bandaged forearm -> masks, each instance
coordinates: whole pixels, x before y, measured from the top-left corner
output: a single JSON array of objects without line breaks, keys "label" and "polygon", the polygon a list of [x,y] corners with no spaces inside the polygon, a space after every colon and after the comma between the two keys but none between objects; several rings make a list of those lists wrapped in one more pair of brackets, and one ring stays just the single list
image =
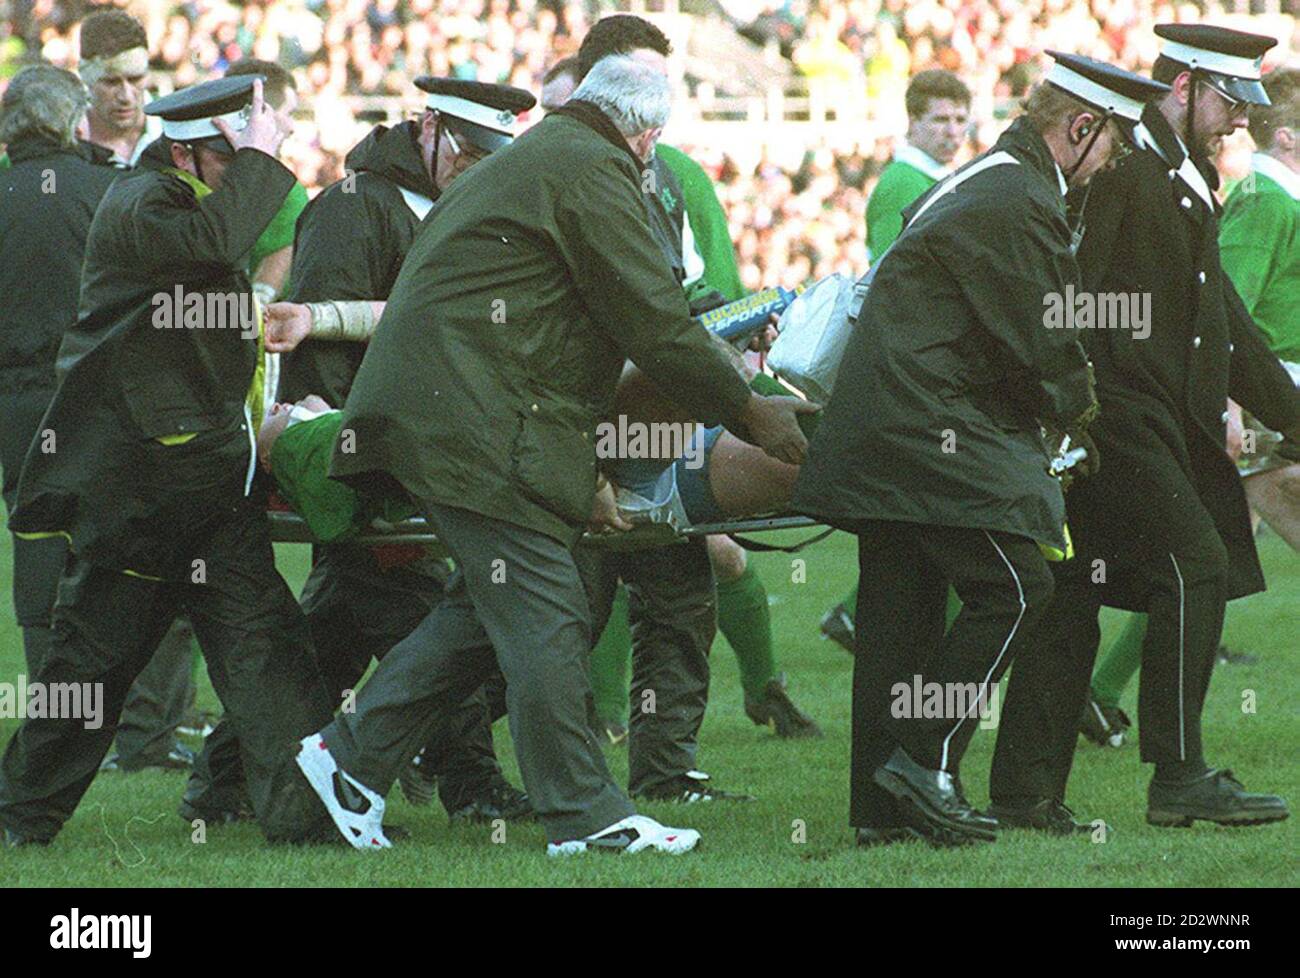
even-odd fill
[{"label": "bandaged forearm", "polygon": [[368,300],[332,301],[307,303],[311,318],[311,339],[349,341],[367,341],[373,336],[377,319],[373,303]]}]

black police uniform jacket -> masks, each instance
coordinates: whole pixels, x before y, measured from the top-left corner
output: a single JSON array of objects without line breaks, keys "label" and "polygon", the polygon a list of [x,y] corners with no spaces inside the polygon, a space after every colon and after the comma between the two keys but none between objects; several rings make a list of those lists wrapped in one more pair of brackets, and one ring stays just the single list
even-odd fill
[{"label": "black police uniform jacket", "polygon": [[[1064,428],[1091,405],[1085,356],[1071,331],[1044,328],[1045,297],[1078,282],[1058,170],[1043,139],[1023,120],[1016,121],[989,152],[1005,151],[1019,162],[987,168],[939,200],[908,226],[881,263],[846,348],[832,395],[795,488],[792,508],[848,529],[867,519],[1004,531],[1024,536],[1064,551],[1064,505],[1058,481],[1048,474],[1049,455],[1040,431],[1040,418]],[[904,212],[909,221],[929,195]]]},{"label": "black police uniform jacket", "polygon": [[166,303],[195,294],[205,310],[220,305],[230,311],[229,295],[252,310],[251,287],[243,267],[244,259],[282,204],[294,182],[292,173],[271,156],[252,149],[239,149],[225,172],[221,188],[199,199],[193,186],[165,169],[169,164],[167,141],[159,140],[146,151],[137,170],[120,178],[105,195],[89,230],[81,288],[80,315],[58,352],[61,383],[28,453],[10,526],[18,533],[65,533],[75,554],[93,563],[154,577],[189,580],[194,555],[177,549],[188,532],[240,502],[255,470],[246,400],[260,354],[256,331],[206,315],[188,321]]},{"label": "black police uniform jacket", "polygon": [[[1264,585],[1251,531],[1248,507],[1237,469],[1225,452],[1226,399],[1230,396],[1274,430],[1286,428],[1300,420],[1300,396],[1220,266],[1218,204],[1198,194],[1192,161],[1159,110],[1149,108],[1143,118],[1149,145],[1098,177],[1085,213],[1086,229],[1078,255],[1084,289],[1095,293],[1150,293],[1150,335],[1139,340],[1131,329],[1081,329],[1077,331],[1095,367],[1101,415],[1092,432],[1103,462],[1099,473],[1074,485],[1067,496],[1068,511],[1082,565],[1105,560],[1107,604],[1143,611],[1146,591],[1141,562],[1166,559],[1171,550],[1197,546],[1177,497],[1193,491],[1212,518],[1229,556],[1231,598],[1261,591]],[[1201,190],[1212,191],[1218,177],[1207,163],[1201,166]]]},{"label": "black police uniform jacket", "polygon": [[[423,216],[416,209],[425,210],[440,194],[431,179],[418,145],[419,123],[406,122],[391,128],[379,125],[348,153],[344,163],[351,175],[321,192],[304,210],[297,223],[288,299],[297,302],[332,300],[387,300]],[[322,397],[334,407],[342,407],[367,345],[307,339],[283,360],[281,380],[281,398],[296,401],[311,393]]]}]

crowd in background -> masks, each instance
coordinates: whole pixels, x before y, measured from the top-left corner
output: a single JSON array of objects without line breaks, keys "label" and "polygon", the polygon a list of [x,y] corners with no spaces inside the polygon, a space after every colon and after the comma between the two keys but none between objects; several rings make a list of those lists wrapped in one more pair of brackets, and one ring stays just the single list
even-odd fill
[{"label": "crowd in background", "polygon": [[[708,145],[683,145],[715,176],[732,228],[744,283],[750,287],[798,284],[837,271],[858,275],[866,266],[863,220],[867,196],[901,133],[904,89],[911,74],[937,66],[955,71],[974,92],[974,152],[1000,128],[1005,111],[1034,82],[1043,49],[1060,48],[1142,70],[1157,53],[1150,25],[1156,21],[1210,18],[1227,23],[1240,13],[1287,14],[1297,0],[954,0],[720,0],[714,12],[726,17],[744,37],[778,49],[802,83],[821,90],[833,102],[838,93],[865,91],[881,122],[851,145],[817,136],[809,146],[765,146],[755,166],[753,146],[738,154],[725,125]],[[147,26],[152,68],[169,89],[218,75],[239,58],[249,56],[280,62],[293,70],[303,100],[296,131],[282,154],[312,193],[343,175],[345,153],[383,114],[379,100],[411,95],[410,79],[423,73],[502,82],[537,91],[547,67],[576,49],[591,22],[609,9],[587,0],[254,0],[238,5],[218,0],[131,0],[122,4]],[[77,24],[89,5],[83,0],[0,0],[0,83],[33,57],[75,68]]]}]

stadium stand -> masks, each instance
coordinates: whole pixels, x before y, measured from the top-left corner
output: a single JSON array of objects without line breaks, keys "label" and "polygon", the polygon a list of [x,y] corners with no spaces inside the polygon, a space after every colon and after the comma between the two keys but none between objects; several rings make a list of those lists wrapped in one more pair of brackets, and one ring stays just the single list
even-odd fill
[{"label": "stadium stand", "polygon": [[[343,176],[343,155],[374,122],[398,120],[416,109],[408,80],[421,72],[503,82],[538,91],[546,68],[575,50],[592,21],[614,10],[637,13],[655,21],[674,42],[673,76],[681,93],[666,140],[691,152],[717,180],[747,289],[803,284],[834,272],[857,275],[867,266],[863,228],[866,198],[904,130],[903,93],[911,74],[938,66],[957,72],[974,92],[972,154],[989,145],[1037,74],[1043,48],[1062,48],[1137,69],[1149,68],[1156,51],[1150,25],[1160,20],[1212,20],[1286,38],[1272,61],[1282,61],[1300,33],[1294,0],[689,0],[623,0],[609,4],[571,0],[261,0],[237,4],[218,0],[130,0],[122,5],[146,24],[156,91],[160,94],[218,74],[242,56],[277,60],[293,70],[304,98],[284,157],[311,193]],[[77,25],[91,5],[79,0],[0,0],[0,85],[23,64],[38,58],[75,68]],[[1245,172],[1249,148],[1244,142],[1226,147],[1228,176]]]}]

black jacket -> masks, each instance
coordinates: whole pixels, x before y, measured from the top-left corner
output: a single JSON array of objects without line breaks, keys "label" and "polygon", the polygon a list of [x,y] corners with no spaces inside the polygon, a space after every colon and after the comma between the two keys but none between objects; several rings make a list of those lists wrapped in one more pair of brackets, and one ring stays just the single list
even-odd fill
[{"label": "black jacket", "polygon": [[[67,532],[74,553],[97,564],[163,577],[179,570],[171,561],[179,527],[210,517],[213,499],[238,501],[252,470],[251,436],[245,405],[260,353],[257,335],[230,321],[218,329],[215,315],[167,324],[163,318],[178,289],[208,310],[209,296],[251,304],[251,289],[243,261],[292,188],[294,176],[274,158],[253,149],[240,150],[226,169],[221,189],[200,197],[190,183],[163,169],[167,161],[165,140],[147,150],[138,169],[120,178],[106,194],[90,227],[81,292],[81,315],[59,349],[61,381],[43,423],[56,437],[56,451],[46,453],[38,440],[28,452],[10,529],[26,533]],[[191,436],[186,444],[163,445],[158,439]]]},{"label": "black jacket", "polygon": [[18,139],[7,148],[13,167],[0,171],[0,297],[0,384],[9,390],[43,385],[53,394],[56,353],[65,331],[76,321],[78,295],[85,247],[93,217],[102,197],[121,171],[95,161],[95,147],[83,143],[75,148],[61,147],[40,137]]},{"label": "black jacket", "polygon": [[[1048,454],[1040,433],[1040,419],[1065,428],[1090,406],[1085,356],[1071,331],[1044,328],[1044,296],[1078,283],[1058,170],[1043,139],[1022,119],[1006,130],[989,153],[1006,152],[1019,163],[991,166],[939,199],[908,226],[882,261],[844,353],[832,395],[795,488],[792,508],[850,529],[860,520],[877,519],[1010,532],[1064,551],[1064,505],[1058,481],[1047,473]],[[929,193],[904,213],[909,220],[929,199]]]},{"label": "black jacket", "polygon": [[[352,175],[323,190],[301,214],[297,224],[289,301],[300,302],[331,300],[386,300],[421,222],[411,204],[422,205],[439,197],[418,147],[419,124],[408,122],[390,128],[378,125],[346,156],[345,165]],[[308,339],[282,360],[281,398],[294,401],[315,393],[335,406],[342,406],[366,348],[363,343],[318,341]]]},{"label": "black jacket", "polygon": [[1137,559],[1160,558],[1175,548],[1172,534],[1186,532],[1187,519],[1170,520],[1165,502],[1193,491],[1208,512],[1229,554],[1233,598],[1264,589],[1250,526],[1249,512],[1238,473],[1225,451],[1225,400],[1230,396],[1272,429],[1286,429],[1300,420],[1300,394],[1251,318],[1220,264],[1218,203],[1199,194],[1218,183],[1212,168],[1204,164],[1197,170],[1161,113],[1152,107],[1143,118],[1153,144],[1097,178],[1086,210],[1086,230],[1078,256],[1084,289],[1095,293],[1150,293],[1150,335],[1140,340],[1131,330],[1080,329],[1081,338],[1095,366],[1102,412],[1094,434],[1103,461],[1100,473],[1073,486],[1068,497],[1070,522],[1082,554],[1106,560],[1112,571],[1108,600],[1126,607],[1143,609],[1145,588],[1140,572],[1125,574]]}]

